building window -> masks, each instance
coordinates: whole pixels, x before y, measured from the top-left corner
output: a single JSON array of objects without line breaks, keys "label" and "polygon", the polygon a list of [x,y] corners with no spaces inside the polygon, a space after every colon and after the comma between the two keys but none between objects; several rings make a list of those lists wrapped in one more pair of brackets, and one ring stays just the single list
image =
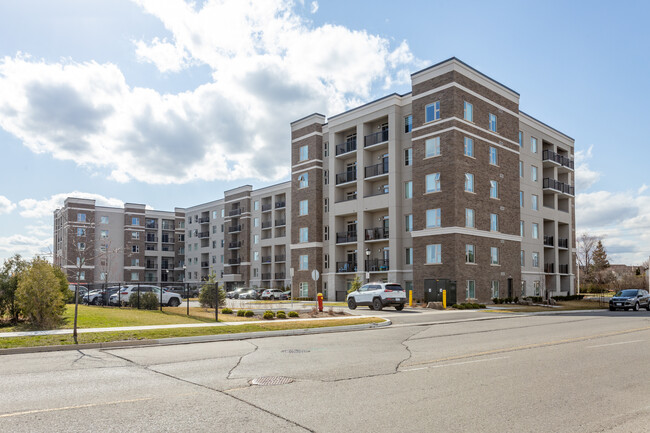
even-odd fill
[{"label": "building window", "polygon": [[466,209],[465,212],[465,227],[472,228],[476,227],[475,226],[474,210],[472,209]]},{"label": "building window", "polygon": [[412,214],[409,214],[405,215],[405,231],[408,232],[412,231],[413,229],[413,218]]},{"label": "building window", "polygon": [[304,298],[308,297],[308,283],[306,282],[301,282],[299,286],[299,296]]},{"label": "building window", "polygon": [[426,227],[428,228],[439,227],[441,226],[441,211],[440,207],[435,209],[428,209],[426,212]]},{"label": "building window", "polygon": [[[254,209],[255,211],[259,210],[259,201],[257,200],[255,201],[254,202]],[[213,220],[216,216],[216,211],[214,211],[213,214]]]},{"label": "building window", "polygon": [[534,296],[540,296],[540,281],[534,281],[533,284],[534,292]]},{"label": "building window", "polygon": [[258,261],[259,259],[259,251],[254,251],[253,255],[253,259],[254,261]]},{"label": "building window", "polygon": [[257,268],[253,268],[253,277],[258,277],[259,275],[259,269]]},{"label": "building window", "polygon": [[100,252],[105,253],[107,250],[107,245],[105,244],[101,244],[100,247]]},{"label": "building window", "polygon": [[532,266],[536,268],[540,267],[539,266],[539,253],[537,252],[533,252],[532,255]]},{"label": "building window", "polygon": [[132,239],[136,240],[140,239],[140,232],[131,232]]},{"label": "building window", "polygon": [[426,245],[426,263],[431,264],[441,264],[441,244]]},{"label": "building window", "polygon": [[329,254],[324,254],[324,267],[325,269],[329,269]]},{"label": "building window", "polygon": [[524,192],[522,191],[519,192],[520,207],[524,207]]},{"label": "building window", "polygon": [[538,210],[538,197],[537,195],[533,195],[532,194],[531,199],[532,210]]},{"label": "building window", "polygon": [[497,131],[497,117],[494,115],[490,113],[489,116],[489,130],[495,132]]},{"label": "building window", "polygon": [[221,224],[220,230],[222,234],[224,231],[224,224]]},{"label": "building window", "polygon": [[466,252],[465,257],[466,263],[475,263],[475,245],[470,244],[466,244]]},{"label": "building window", "polygon": [[79,251],[84,251],[86,247],[85,243],[83,242],[78,242],[77,247]]},{"label": "building window", "polygon": [[304,161],[308,160],[308,147],[306,144],[305,146],[301,146],[299,152],[299,161]]},{"label": "building window", "polygon": [[325,157],[329,156],[329,149],[328,142],[324,142],[323,147],[324,151],[324,155]]},{"label": "building window", "polygon": [[308,173],[303,173],[298,177],[299,187],[299,188],[303,188],[308,187]]},{"label": "building window", "polygon": [[519,161],[519,176],[522,177],[524,176],[523,162],[521,161]]},{"label": "building window", "polygon": [[139,253],[139,246],[137,245],[133,245],[132,248],[132,252],[135,253]]},{"label": "building window", "polygon": [[521,221],[520,219],[520,235],[523,239],[524,235],[524,232],[525,228],[524,221]]},{"label": "building window", "polygon": [[225,209],[221,209],[221,217],[223,218],[225,214]]},{"label": "building window", "polygon": [[[254,244],[259,244],[259,236],[260,235],[256,234],[254,236]],[[216,247],[216,244],[215,245]]]},{"label": "building window", "polygon": [[425,181],[426,187],[426,191],[427,193],[432,192],[439,192],[440,190],[440,173],[433,173],[435,174],[430,174],[426,176]]},{"label": "building window", "polygon": [[404,152],[404,164],[405,166],[409,166],[412,165],[412,148],[406,148]]},{"label": "building window", "polygon": [[496,214],[490,214],[490,231],[497,232],[499,231],[498,215]]},{"label": "building window", "polygon": [[329,183],[329,170],[323,170],[323,180],[325,185],[328,185]]},{"label": "building window", "polygon": [[533,153],[537,153],[537,140],[535,137],[531,137],[531,152]]},{"label": "building window", "polygon": [[531,166],[531,180],[535,182],[537,182],[538,178],[538,170],[536,166]]},{"label": "building window", "polygon": [[440,101],[439,101],[434,102],[434,103],[426,105],[425,110],[425,122],[429,122],[440,119]]},{"label": "building window", "polygon": [[214,239],[212,242],[212,248],[215,249],[216,249],[217,245],[216,241]]},{"label": "building window", "polygon": [[473,106],[470,102],[464,101],[464,119],[468,121],[473,122]]},{"label": "building window", "polygon": [[254,220],[254,227],[259,227],[259,217],[255,217]]},{"label": "building window", "polygon": [[498,182],[496,181],[490,181],[490,198],[494,198],[497,199],[498,197]]},{"label": "building window", "polygon": [[101,233],[101,238],[108,238],[109,234],[109,231],[107,230],[102,230]]},{"label": "building window", "polygon": [[[525,266],[525,254],[524,250],[521,250],[520,255],[520,266],[523,267]],[[522,294],[523,296],[523,293]]]},{"label": "building window", "polygon": [[440,137],[433,137],[425,141],[425,158],[433,157],[440,155]]},{"label": "building window", "polygon": [[299,258],[299,270],[308,270],[308,255],[300,255]]},{"label": "building window", "polygon": [[329,200],[330,199],[326,198],[324,200],[324,211],[325,213],[329,212]]},{"label": "building window", "polygon": [[132,225],[138,226],[140,225],[139,222],[139,218],[135,217],[133,217],[132,220]]},{"label": "building window", "polygon": [[86,214],[84,213],[78,213],[77,216],[77,222],[86,222]]},{"label": "building window", "polygon": [[539,228],[538,223],[533,223],[532,226],[532,238],[534,239],[538,239],[539,237]]},{"label": "building window", "polygon": [[410,133],[412,130],[412,115],[409,115],[404,118],[404,132],[406,133]]},{"label": "building window", "polygon": [[224,241],[225,243],[224,239],[221,239],[220,244],[223,249],[224,246]]},{"label": "building window", "polygon": [[408,265],[412,265],[413,263],[413,248],[406,248],[405,251],[405,264]]},{"label": "building window", "polygon": [[523,143],[523,133],[524,132],[520,131],[519,130],[518,137],[519,146],[522,147]]},{"label": "building window", "polygon": [[307,215],[308,213],[308,200],[301,200],[299,203],[299,215]]},{"label": "building window", "polygon": [[411,199],[412,197],[412,181],[409,181],[405,182],[405,199]]},{"label": "building window", "polygon": [[137,272],[132,272],[131,275],[131,281],[138,281],[139,279],[139,273]]},{"label": "building window", "polygon": [[464,187],[465,191],[470,192],[474,192],[474,178],[473,174],[469,173],[465,173],[465,183]]},{"label": "building window", "polygon": [[464,154],[465,156],[474,157],[473,144],[473,139],[468,137],[464,137]]},{"label": "building window", "polygon": [[299,242],[304,243],[304,242],[308,242],[308,228],[306,227],[301,227],[299,231]]},{"label": "building window", "polygon": [[491,281],[491,286],[492,298],[498,298],[499,296],[499,281]]},{"label": "building window", "polygon": [[466,298],[469,299],[474,299],[476,298],[475,293],[475,281],[473,280],[467,280],[466,289]]},{"label": "building window", "polygon": [[107,216],[101,216],[100,219],[101,224],[108,224],[109,222],[109,217]]},{"label": "building window", "polygon": [[490,260],[491,265],[498,265],[499,263],[499,248],[497,247],[491,247]]},{"label": "building window", "polygon": [[498,160],[497,149],[493,147],[490,147],[489,150],[489,163],[492,165],[498,165]]},{"label": "building window", "polygon": [[324,226],[324,240],[327,241],[329,240],[329,226],[325,225],[327,226]]},{"label": "building window", "polygon": [[139,267],[140,263],[138,258],[132,258],[131,261],[131,266],[134,267]]},{"label": "building window", "polygon": [[77,228],[77,236],[82,237],[86,235],[86,229],[84,228]]},{"label": "building window", "polygon": [[105,272],[101,272],[100,275],[100,280],[102,281],[106,281],[106,274]]}]

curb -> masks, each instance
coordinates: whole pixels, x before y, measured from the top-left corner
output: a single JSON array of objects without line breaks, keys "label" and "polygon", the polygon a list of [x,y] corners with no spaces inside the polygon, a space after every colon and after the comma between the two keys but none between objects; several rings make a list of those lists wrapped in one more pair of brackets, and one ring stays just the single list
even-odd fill
[{"label": "curb", "polygon": [[17,348],[0,349],[0,356],[5,355],[49,352],[72,351],[91,349],[105,350],[110,349],[125,349],[137,347],[143,347],[164,346],[199,343],[243,340],[274,337],[332,333],[358,331],[386,327],[392,325],[391,321],[383,318],[384,322],[367,324],[339,326],[316,328],[309,328],[275,331],[209,335],[186,337],[173,337],[164,339],[148,340],[121,341],[98,343],[91,343],[72,345],[21,347]]}]

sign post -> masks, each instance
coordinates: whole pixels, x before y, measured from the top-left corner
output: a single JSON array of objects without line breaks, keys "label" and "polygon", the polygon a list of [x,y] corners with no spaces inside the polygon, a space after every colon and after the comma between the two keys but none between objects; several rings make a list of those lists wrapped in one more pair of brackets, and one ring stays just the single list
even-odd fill
[{"label": "sign post", "polygon": [[318,270],[313,270],[311,274],[312,279],[315,283],[315,287],[316,295],[315,297],[317,302],[317,308],[318,306],[318,291],[316,290],[317,286],[317,284],[316,284],[319,278],[320,274]]},{"label": "sign post", "polygon": [[290,292],[291,308],[293,311],[293,283],[294,271],[294,267],[290,268],[290,273],[291,281]]}]

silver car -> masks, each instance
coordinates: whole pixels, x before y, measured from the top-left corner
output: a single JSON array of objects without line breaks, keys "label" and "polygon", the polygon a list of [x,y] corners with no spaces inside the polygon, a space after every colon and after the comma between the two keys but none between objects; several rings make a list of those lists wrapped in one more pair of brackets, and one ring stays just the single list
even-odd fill
[{"label": "silver car", "polygon": [[641,306],[650,312],[650,296],[647,290],[627,289],[625,290],[621,290],[612,297],[609,302],[609,310],[613,311],[620,308],[626,310],[632,309],[637,312]]}]

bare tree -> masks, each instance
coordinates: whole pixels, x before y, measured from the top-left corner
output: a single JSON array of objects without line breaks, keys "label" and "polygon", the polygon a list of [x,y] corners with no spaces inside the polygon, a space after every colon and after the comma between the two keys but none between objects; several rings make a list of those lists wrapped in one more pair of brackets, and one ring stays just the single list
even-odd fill
[{"label": "bare tree", "polygon": [[586,281],[591,277],[591,270],[593,263],[593,254],[600,240],[600,238],[587,232],[583,232],[578,238],[577,247],[577,258],[581,273],[581,280]]}]

